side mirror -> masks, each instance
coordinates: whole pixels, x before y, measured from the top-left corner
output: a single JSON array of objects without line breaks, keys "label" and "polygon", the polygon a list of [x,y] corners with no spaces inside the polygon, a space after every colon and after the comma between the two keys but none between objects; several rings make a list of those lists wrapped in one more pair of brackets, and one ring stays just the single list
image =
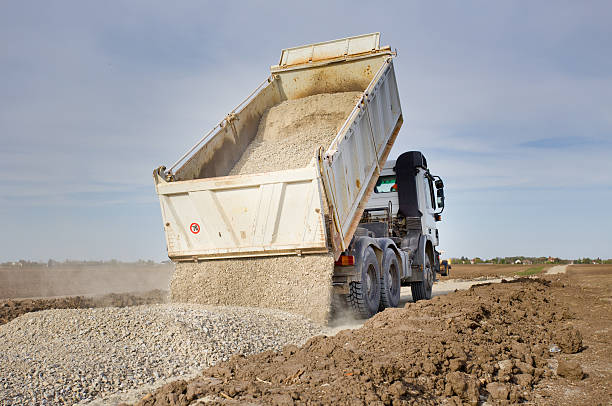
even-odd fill
[{"label": "side mirror", "polygon": [[[443,188],[438,188],[436,193],[437,197],[437,198],[436,202],[438,207],[443,208],[444,206],[444,192]],[[437,180],[436,183],[436,187],[438,183],[438,181]]]},{"label": "side mirror", "polygon": [[437,178],[435,182],[435,185],[436,189],[443,189],[444,185],[442,180],[441,178]]}]

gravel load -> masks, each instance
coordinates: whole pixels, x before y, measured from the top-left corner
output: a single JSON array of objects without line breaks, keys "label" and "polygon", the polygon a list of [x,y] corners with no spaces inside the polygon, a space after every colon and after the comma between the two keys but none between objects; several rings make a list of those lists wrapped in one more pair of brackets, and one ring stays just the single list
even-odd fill
[{"label": "gravel load", "polygon": [[170,378],[192,376],[203,368],[228,359],[235,354],[251,354],[271,349],[277,350],[288,344],[298,344],[321,332],[321,328],[300,316],[273,310],[232,307],[209,307],[193,304],[160,304],[120,308],[62,309],[41,311],[24,315],[0,327],[0,403],[4,405],[31,404],[71,404],[90,401]]},{"label": "gravel load", "polygon": [[325,323],[330,315],[332,295],[332,277],[334,266],[333,256],[327,254],[320,255],[286,256],[214,260],[195,263],[177,263],[170,288],[171,301],[218,305],[243,306],[281,309],[302,315],[320,323]]},{"label": "gravel load", "polygon": [[361,96],[362,92],[343,92],[337,93],[318,94],[298,99],[285,101],[271,108],[264,113],[260,121],[257,134],[228,175],[242,175],[306,167],[315,155],[315,151],[321,146],[325,149],[329,146],[351,111]]}]

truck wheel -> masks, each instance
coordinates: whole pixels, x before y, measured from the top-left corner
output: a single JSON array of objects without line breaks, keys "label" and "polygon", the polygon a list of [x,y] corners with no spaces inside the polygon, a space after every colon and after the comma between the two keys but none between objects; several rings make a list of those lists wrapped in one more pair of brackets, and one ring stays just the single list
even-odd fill
[{"label": "truck wheel", "polygon": [[381,301],[379,310],[383,310],[390,307],[398,307],[400,300],[400,289],[401,285],[400,280],[400,269],[396,254],[392,249],[387,249],[383,257],[381,273],[382,274],[381,281]]},{"label": "truck wheel", "polygon": [[430,255],[428,252],[425,256],[424,261],[425,263],[423,267],[423,281],[417,282],[411,284],[411,288],[412,296],[414,301],[431,299],[432,295],[432,290],[434,278],[434,272]]},{"label": "truck wheel", "polygon": [[347,296],[347,300],[352,309],[360,316],[367,319],[377,313],[380,301],[380,271],[378,261],[373,249],[368,247],[362,260],[361,269],[361,282],[351,282],[349,295]]}]

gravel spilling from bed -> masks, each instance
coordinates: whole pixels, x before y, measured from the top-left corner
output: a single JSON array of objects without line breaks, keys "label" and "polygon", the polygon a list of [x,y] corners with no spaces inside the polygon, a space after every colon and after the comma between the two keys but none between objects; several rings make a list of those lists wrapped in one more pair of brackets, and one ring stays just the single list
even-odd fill
[{"label": "gravel spilling from bed", "polygon": [[192,375],[205,367],[230,358],[234,354],[250,354],[272,349],[277,350],[290,343],[298,344],[322,332],[320,327],[303,317],[276,310],[233,307],[212,307],[194,304],[160,304],[160,305],[119,308],[69,309],[48,310],[24,315],[0,327],[0,400],[3,405],[20,404],[69,404],[96,399],[172,377]]},{"label": "gravel spilling from bed", "polygon": [[170,288],[172,302],[187,303],[196,303],[208,305],[242,306],[279,309],[304,316],[319,323],[325,324],[330,315],[332,294],[332,278],[334,267],[334,258],[328,254],[313,254],[309,255],[224,259],[208,261],[177,263]]}]

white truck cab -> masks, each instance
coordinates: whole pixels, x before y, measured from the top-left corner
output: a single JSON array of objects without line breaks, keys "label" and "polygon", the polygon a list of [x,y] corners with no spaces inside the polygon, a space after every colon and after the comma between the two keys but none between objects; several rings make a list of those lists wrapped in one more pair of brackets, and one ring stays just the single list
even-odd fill
[{"label": "white truck cab", "polygon": [[387,160],[381,171],[351,244],[345,255],[354,258],[353,262],[360,266],[347,267],[346,263],[339,261],[334,274],[334,284],[339,292],[346,294],[348,303],[359,313],[366,317],[385,307],[395,307],[399,304],[400,286],[411,285],[413,300],[430,299],[436,272],[440,272],[439,253],[436,248],[439,244],[439,235],[437,224],[444,206],[443,180],[429,172],[425,158],[420,151],[409,151],[400,155],[397,160]]}]

